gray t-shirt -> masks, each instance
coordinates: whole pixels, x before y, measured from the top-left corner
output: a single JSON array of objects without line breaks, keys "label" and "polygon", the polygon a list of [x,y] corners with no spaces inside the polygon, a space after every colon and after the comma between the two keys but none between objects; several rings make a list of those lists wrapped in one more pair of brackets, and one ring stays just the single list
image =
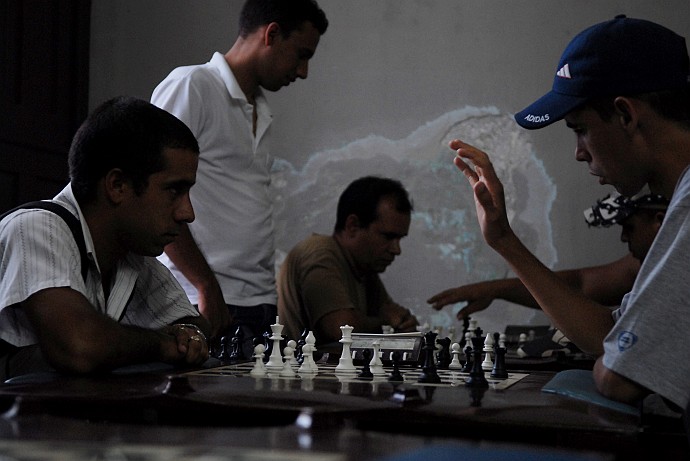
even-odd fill
[{"label": "gray t-shirt", "polygon": [[690,175],[687,168],[678,182],[662,226],[642,266],[632,289],[624,298],[620,308],[613,313],[616,323],[604,342],[604,354],[603,363],[606,367],[662,396],[684,409],[690,400],[690,342],[688,338],[690,331],[690,231]]}]

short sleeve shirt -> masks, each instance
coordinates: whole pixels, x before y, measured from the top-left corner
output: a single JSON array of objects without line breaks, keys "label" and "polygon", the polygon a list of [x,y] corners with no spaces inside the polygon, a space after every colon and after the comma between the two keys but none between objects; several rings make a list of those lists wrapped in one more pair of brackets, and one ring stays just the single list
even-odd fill
[{"label": "short sleeve shirt", "polygon": [[690,327],[690,284],[688,280],[690,273],[690,175],[687,169],[679,181],[660,229],[642,265],[631,292],[625,296],[619,309],[613,313],[616,324],[605,339],[603,364],[608,368],[660,395],[682,408],[686,407],[690,399],[690,343],[687,338]]},{"label": "short sleeve shirt", "polygon": [[327,236],[314,234],[294,247],[287,256],[281,268],[278,280],[278,313],[288,338],[298,338],[304,329],[312,330],[321,318],[331,312],[341,309],[355,309],[368,316],[376,316],[383,305],[392,301],[378,275],[374,274],[363,276],[358,274],[352,260],[331,235]]}]

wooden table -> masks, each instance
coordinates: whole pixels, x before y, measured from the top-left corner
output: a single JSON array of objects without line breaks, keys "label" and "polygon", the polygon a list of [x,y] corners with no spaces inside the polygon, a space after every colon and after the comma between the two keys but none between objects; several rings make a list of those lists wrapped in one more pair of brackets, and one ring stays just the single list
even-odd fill
[{"label": "wooden table", "polygon": [[647,452],[660,459],[672,459],[686,447],[679,438],[660,440],[650,436],[639,417],[563,396],[541,392],[541,388],[554,376],[553,372],[535,371],[505,390],[478,390],[460,386],[395,385],[384,380],[377,382],[357,381],[344,383],[336,379],[312,379],[255,378],[245,374],[223,377],[165,371],[152,371],[143,373],[117,373],[94,377],[76,377],[44,375],[0,386],[0,407],[4,413],[0,435],[5,442],[65,441],[88,444],[97,441],[142,444],[190,449],[213,448],[295,450],[306,456],[310,453],[344,454],[345,459],[379,459],[383,456],[406,452],[439,443],[455,443],[465,447],[539,449],[590,452],[604,459],[634,459]]}]

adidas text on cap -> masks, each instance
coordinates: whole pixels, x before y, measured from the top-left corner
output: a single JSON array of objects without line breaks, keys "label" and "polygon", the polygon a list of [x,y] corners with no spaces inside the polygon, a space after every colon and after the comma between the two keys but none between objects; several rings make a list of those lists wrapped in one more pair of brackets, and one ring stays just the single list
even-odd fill
[{"label": "adidas text on cap", "polygon": [[593,98],[604,96],[632,95],[664,90],[681,89],[690,83],[690,67],[685,39],[667,28],[649,21],[630,18],[620,15],[614,19],[589,27],[577,35],[566,48],[559,62],[551,91],[514,116],[518,124],[526,129],[536,129],[544,127],[564,118],[568,113]]}]

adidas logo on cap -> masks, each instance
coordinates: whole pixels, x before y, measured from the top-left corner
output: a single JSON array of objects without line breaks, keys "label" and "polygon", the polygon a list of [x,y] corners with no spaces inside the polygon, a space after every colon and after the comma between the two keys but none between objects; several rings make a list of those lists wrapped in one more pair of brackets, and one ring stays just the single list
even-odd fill
[{"label": "adidas logo on cap", "polygon": [[559,77],[563,78],[570,79],[572,78],[569,70],[569,64],[566,64],[558,70],[556,75]]}]

